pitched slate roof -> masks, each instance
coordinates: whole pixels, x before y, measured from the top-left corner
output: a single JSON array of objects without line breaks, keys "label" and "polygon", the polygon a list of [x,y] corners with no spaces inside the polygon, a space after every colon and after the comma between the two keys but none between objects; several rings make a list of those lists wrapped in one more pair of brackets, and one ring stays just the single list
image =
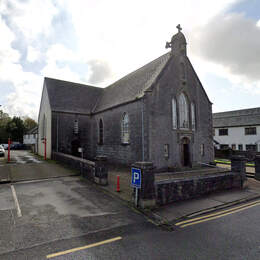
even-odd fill
[{"label": "pitched slate roof", "polygon": [[260,125],[260,107],[256,108],[239,110],[224,112],[217,113],[213,113],[213,127],[228,127],[241,126],[245,126]]},{"label": "pitched slate roof", "polygon": [[104,110],[114,106],[122,104],[136,99],[137,98],[142,96],[145,90],[146,90],[151,86],[165,66],[170,58],[171,54],[169,52],[156,59],[133,72],[127,75],[106,88],[104,90],[101,97],[98,102],[96,107],[95,107],[93,112],[96,112]]},{"label": "pitched slate roof", "polygon": [[167,63],[171,56],[170,51],[151,62],[124,77],[106,88],[100,88],[66,81],[55,79],[45,78],[45,82],[50,102],[51,110],[54,111],[70,112],[85,113],[97,112],[140,98],[147,89],[151,86]]},{"label": "pitched slate roof", "polygon": [[35,127],[27,131],[27,134],[34,134],[38,133],[38,126]]},{"label": "pitched slate roof", "polygon": [[98,99],[103,91],[103,89],[101,88],[71,82],[55,79],[45,78],[45,86],[46,86],[50,103],[51,109],[53,111],[72,112],[89,114],[97,102]]}]

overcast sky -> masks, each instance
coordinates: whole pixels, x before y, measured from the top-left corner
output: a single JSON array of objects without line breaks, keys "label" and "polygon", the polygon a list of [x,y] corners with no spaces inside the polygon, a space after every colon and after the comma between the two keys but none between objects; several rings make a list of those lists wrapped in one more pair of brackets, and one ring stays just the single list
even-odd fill
[{"label": "overcast sky", "polygon": [[108,0],[0,0],[0,104],[4,110],[12,115],[24,116],[28,115],[37,120],[44,76],[89,84],[100,87],[104,87],[141,66],[167,52],[164,44],[177,32],[176,25],[180,23],[188,43],[188,55],[210,99],[213,103],[213,111],[217,112],[245,108],[260,107],[260,0],[161,0]]}]

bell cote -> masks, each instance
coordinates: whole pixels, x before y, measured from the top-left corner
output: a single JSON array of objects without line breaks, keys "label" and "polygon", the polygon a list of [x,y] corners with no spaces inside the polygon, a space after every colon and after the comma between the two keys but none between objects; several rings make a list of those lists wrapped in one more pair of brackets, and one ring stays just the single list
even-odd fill
[{"label": "bell cote", "polygon": [[171,48],[171,51],[173,55],[180,55],[185,56],[187,55],[186,46],[187,44],[186,39],[184,35],[181,31],[182,29],[180,25],[180,24],[175,27],[178,29],[178,33],[174,35],[173,36],[170,42],[166,42],[166,48]]}]

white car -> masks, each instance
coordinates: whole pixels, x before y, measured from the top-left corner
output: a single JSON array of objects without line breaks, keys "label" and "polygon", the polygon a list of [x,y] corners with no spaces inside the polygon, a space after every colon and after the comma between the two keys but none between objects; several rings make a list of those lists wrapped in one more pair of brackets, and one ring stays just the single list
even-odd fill
[{"label": "white car", "polygon": [[1,144],[6,151],[8,148],[8,144]]},{"label": "white car", "polygon": [[5,150],[3,146],[1,144],[0,146],[0,156],[5,156]]}]

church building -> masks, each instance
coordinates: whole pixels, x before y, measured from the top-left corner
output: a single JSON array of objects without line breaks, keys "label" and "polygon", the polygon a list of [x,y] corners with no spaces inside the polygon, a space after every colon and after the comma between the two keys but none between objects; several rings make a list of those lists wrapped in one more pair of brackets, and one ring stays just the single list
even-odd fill
[{"label": "church building", "polygon": [[187,55],[186,47],[187,43],[184,35],[181,31],[181,27],[177,25],[178,31],[165,46],[170,49],[170,51],[131,73],[105,88],[101,88],[49,78],[44,79],[43,89],[38,121],[39,125],[38,151],[40,155],[44,155],[44,140],[46,140],[46,149],[47,157],[51,158],[52,151],[80,156],[78,148],[83,148],[83,158],[91,159],[98,155],[106,155],[109,162],[114,163],[128,165],[138,161],[150,161],[159,169],[178,167],[192,167],[202,163],[213,162],[214,156],[212,130],[212,105]]}]

